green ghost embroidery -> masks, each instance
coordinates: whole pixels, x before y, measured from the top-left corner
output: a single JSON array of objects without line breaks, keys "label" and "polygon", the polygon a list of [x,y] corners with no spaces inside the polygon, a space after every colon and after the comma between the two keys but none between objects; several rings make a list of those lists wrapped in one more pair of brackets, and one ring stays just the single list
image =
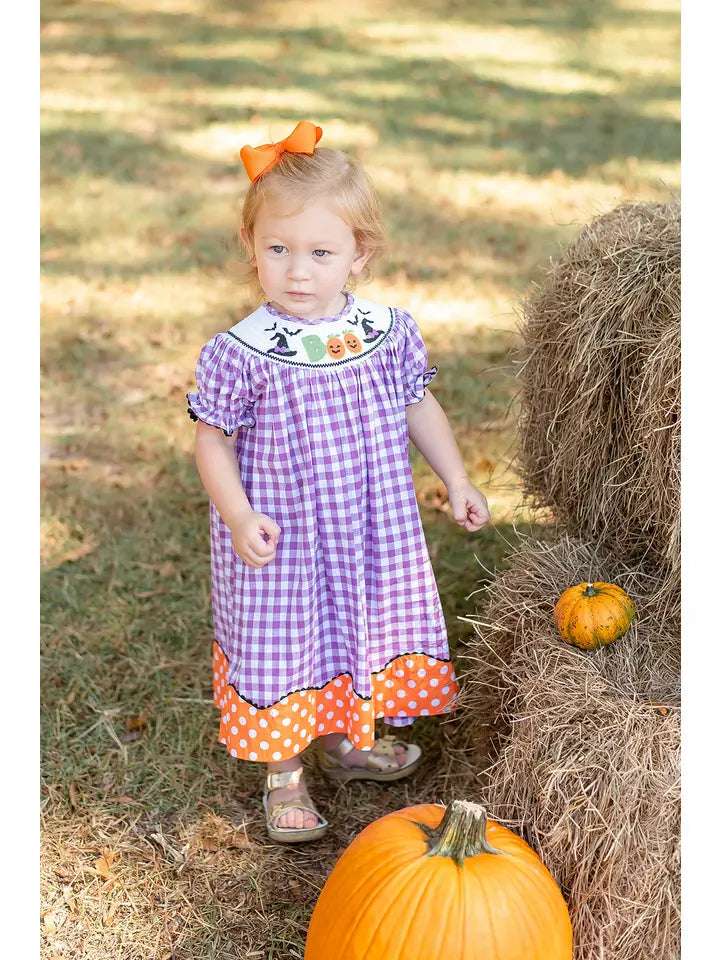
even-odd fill
[{"label": "green ghost embroidery", "polygon": [[301,340],[305,348],[309,360],[314,362],[322,359],[326,352],[326,347],[320,337],[314,334],[305,336]]}]

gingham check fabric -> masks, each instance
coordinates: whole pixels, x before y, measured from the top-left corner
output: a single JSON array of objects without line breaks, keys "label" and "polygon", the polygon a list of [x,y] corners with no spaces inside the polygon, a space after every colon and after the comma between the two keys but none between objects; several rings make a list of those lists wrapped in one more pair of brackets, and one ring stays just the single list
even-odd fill
[{"label": "gingham check fabric", "polygon": [[[399,656],[414,652],[448,660],[446,628],[421,523],[408,456],[407,404],[419,401],[436,370],[427,370],[427,352],[416,324],[409,314],[348,296],[347,308],[338,317],[309,321],[279,313],[268,304],[203,346],[197,366],[197,391],[188,395],[190,415],[231,433],[238,428],[235,447],[243,486],[254,510],[271,516],[282,528],[275,558],[259,570],[244,564],[234,552],[230,532],[211,503],[211,576],[214,625],[217,642],[229,660],[227,681],[248,701],[262,709],[295,691],[321,688],[335,677],[349,673],[355,690],[362,698],[371,694],[371,675]],[[342,358],[330,356],[330,348],[344,337]],[[407,715],[390,721],[403,726],[414,718]],[[319,343],[326,353],[318,360]]]}]

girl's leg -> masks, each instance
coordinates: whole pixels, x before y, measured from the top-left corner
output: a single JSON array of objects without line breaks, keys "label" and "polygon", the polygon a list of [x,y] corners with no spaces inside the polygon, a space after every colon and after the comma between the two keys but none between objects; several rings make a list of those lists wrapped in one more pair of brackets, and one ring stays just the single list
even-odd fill
[{"label": "girl's leg", "polygon": [[[317,826],[318,818],[308,811],[300,810],[291,810],[284,813],[278,818],[277,826],[291,828],[307,828]],[[267,767],[268,773],[288,772],[302,768],[301,757],[297,756],[284,761],[268,762]],[[273,802],[290,801],[305,789],[302,784],[282,788],[269,792]]]}]

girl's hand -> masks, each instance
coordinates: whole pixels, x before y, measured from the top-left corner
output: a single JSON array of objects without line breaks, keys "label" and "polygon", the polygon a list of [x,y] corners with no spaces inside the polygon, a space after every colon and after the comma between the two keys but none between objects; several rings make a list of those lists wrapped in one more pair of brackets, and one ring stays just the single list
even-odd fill
[{"label": "girl's hand", "polygon": [[455,521],[469,531],[474,532],[478,530],[490,521],[488,504],[485,496],[473,485],[469,479],[465,479],[448,488],[449,500]]},{"label": "girl's hand", "polygon": [[269,516],[252,511],[246,511],[231,526],[233,546],[237,555],[248,565],[259,569],[274,559],[281,529]]}]

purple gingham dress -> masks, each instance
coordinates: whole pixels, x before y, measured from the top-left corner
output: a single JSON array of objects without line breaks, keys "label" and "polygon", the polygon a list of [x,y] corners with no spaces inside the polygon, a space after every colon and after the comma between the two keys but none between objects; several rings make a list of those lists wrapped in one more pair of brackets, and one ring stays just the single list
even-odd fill
[{"label": "purple gingham dress", "polygon": [[[211,503],[211,578],[215,638],[227,665],[223,683],[236,693],[243,705],[267,711],[298,691],[321,691],[340,676],[351,677],[352,699],[373,701],[372,719],[381,715],[398,727],[412,722],[415,716],[450,711],[458,688],[450,667],[450,686],[440,701],[416,702],[416,709],[384,709],[374,697],[378,676],[400,657],[408,675],[407,663],[449,661],[446,628],[420,519],[408,456],[407,405],[419,401],[437,369],[427,369],[427,353],[417,326],[410,314],[347,295],[347,307],[338,316],[311,321],[284,314],[265,304],[228,331],[216,335],[202,348],[196,370],[197,391],[188,394],[190,416],[231,434],[237,430],[235,447],[242,483],[253,509],[274,519],[282,529],[274,560],[259,569],[244,564],[234,552],[230,532]],[[268,759],[249,747],[237,749],[240,756]],[[216,685],[216,703],[225,710],[227,699]],[[367,750],[373,735],[353,739]]]}]

